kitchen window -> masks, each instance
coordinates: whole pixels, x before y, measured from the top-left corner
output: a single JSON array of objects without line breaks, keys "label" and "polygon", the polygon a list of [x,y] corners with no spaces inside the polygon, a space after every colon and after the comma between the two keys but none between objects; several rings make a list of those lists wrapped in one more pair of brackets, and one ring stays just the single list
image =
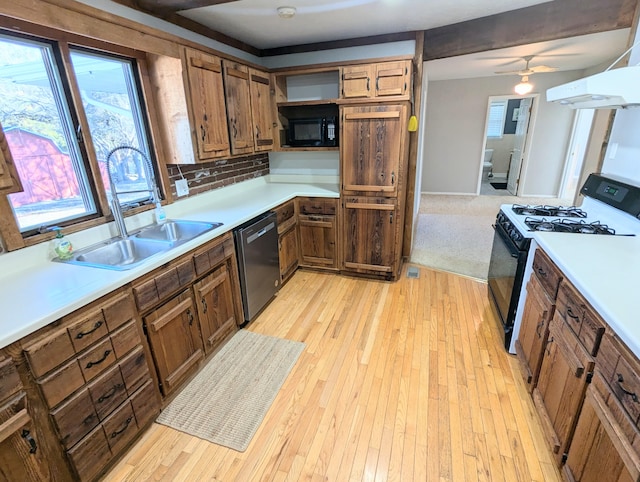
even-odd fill
[{"label": "kitchen window", "polygon": [[[111,188],[106,168],[107,154],[117,146],[131,146],[153,160],[148,123],[135,59],[62,42],[11,34],[0,34],[0,120],[23,186],[24,190],[7,196],[19,233],[25,238],[47,231],[53,226],[68,226],[101,217],[106,211]],[[135,191],[148,186],[142,157],[126,158],[121,157],[112,166],[112,178],[119,191]],[[137,206],[151,202],[149,194],[143,192],[120,197],[121,204]]]},{"label": "kitchen window", "polygon": [[502,138],[503,134],[507,105],[507,100],[502,101],[493,101],[490,105],[487,124],[487,138]]}]

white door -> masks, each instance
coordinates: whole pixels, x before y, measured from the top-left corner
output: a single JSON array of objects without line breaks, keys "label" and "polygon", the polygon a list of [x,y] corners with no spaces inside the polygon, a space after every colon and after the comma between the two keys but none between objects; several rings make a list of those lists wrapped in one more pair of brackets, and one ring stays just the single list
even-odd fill
[{"label": "white door", "polygon": [[581,171],[592,126],[595,113],[595,109],[577,109],[571,138],[566,160],[564,173],[559,196],[562,199],[570,200],[574,198],[577,189]]},{"label": "white door", "polygon": [[524,154],[532,103],[532,97],[528,97],[522,99],[520,104],[513,147],[510,162],[507,180],[507,189],[511,195],[517,195],[521,168]]}]

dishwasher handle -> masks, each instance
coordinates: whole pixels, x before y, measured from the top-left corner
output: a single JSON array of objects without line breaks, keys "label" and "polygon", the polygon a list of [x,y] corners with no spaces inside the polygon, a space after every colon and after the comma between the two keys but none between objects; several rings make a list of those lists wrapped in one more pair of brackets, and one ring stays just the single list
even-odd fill
[{"label": "dishwasher handle", "polygon": [[276,223],[272,222],[266,226],[258,231],[252,234],[246,238],[246,244],[248,245],[255,241],[264,235],[271,230],[275,228],[275,224]]}]

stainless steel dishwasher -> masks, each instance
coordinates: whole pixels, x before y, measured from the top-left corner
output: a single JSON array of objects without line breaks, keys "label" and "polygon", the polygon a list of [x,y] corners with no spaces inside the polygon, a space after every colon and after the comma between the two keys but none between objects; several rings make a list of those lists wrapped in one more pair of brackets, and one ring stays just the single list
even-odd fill
[{"label": "stainless steel dishwasher", "polygon": [[276,214],[272,212],[267,212],[245,223],[234,230],[234,237],[238,262],[245,323],[251,321],[263,309],[279,290],[280,284],[280,274],[278,240]]}]

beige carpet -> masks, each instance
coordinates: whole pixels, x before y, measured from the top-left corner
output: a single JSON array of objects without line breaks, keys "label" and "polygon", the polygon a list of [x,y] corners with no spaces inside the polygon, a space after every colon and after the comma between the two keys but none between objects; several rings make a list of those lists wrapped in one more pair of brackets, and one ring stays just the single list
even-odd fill
[{"label": "beige carpet", "polygon": [[282,385],[305,347],[303,343],[258,334],[241,329],[207,364],[159,416],[157,422],[206,440],[239,451],[245,451]]},{"label": "beige carpet", "polygon": [[548,198],[526,198],[510,196],[476,196],[436,195],[422,194],[418,220],[410,262],[479,279],[486,280],[487,276],[494,232],[492,227],[501,204],[534,204],[570,205],[570,201]]}]

